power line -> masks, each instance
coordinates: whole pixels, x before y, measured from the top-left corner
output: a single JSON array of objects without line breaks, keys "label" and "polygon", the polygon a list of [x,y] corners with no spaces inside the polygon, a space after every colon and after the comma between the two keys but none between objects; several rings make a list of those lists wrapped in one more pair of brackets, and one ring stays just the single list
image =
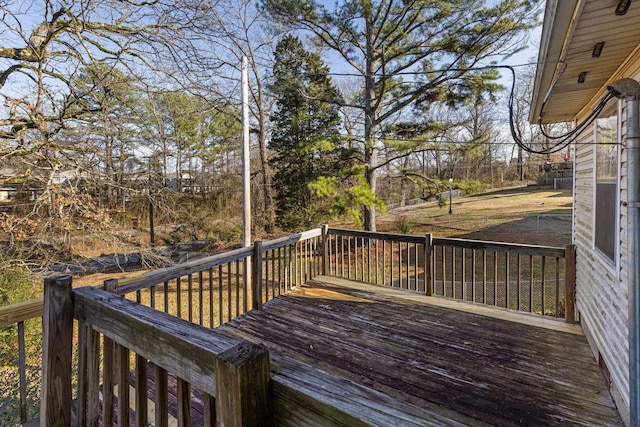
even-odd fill
[{"label": "power line", "polygon": [[[430,74],[439,73],[478,71],[492,69],[505,69],[510,71],[512,78],[511,88],[508,101],[509,119],[509,127],[511,135],[515,143],[525,151],[534,154],[552,154],[561,151],[572,143],[577,143],[576,139],[582,131],[592,124],[609,101],[615,97],[612,93],[607,93],[588,116],[572,130],[560,135],[551,135],[546,132],[542,124],[542,112],[551,91],[552,86],[545,97],[539,118],[537,123],[540,129],[542,135],[546,138],[554,141],[551,146],[543,149],[536,149],[524,142],[518,134],[515,122],[514,102],[515,94],[516,73],[515,68],[519,67],[549,63],[564,63],[564,61],[554,60],[542,61],[511,65],[502,65],[494,64],[485,66],[471,67],[466,68],[458,67],[454,67],[442,69],[414,71],[407,71],[392,73],[374,74],[374,76],[426,75]],[[362,73],[328,73],[328,75],[337,76],[352,76],[363,77]]]}]

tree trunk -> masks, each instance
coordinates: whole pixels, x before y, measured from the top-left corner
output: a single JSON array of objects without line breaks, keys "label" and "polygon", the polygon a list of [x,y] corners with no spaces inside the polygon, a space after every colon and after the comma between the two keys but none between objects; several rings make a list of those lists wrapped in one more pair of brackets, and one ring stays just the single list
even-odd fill
[{"label": "tree trunk", "polygon": [[518,147],[517,167],[517,171],[518,175],[520,181],[524,181],[524,177],[523,156],[523,149],[520,147]]},{"label": "tree trunk", "polygon": [[[376,96],[375,87],[375,74],[376,64],[374,48],[373,21],[370,9],[366,18],[366,29],[365,27],[367,41],[365,87],[365,108],[364,141],[365,177],[374,196],[376,192],[377,176],[376,172],[377,160],[377,154],[374,139],[375,115],[375,100]],[[364,228],[368,231],[376,232],[376,206],[364,207]]]}]

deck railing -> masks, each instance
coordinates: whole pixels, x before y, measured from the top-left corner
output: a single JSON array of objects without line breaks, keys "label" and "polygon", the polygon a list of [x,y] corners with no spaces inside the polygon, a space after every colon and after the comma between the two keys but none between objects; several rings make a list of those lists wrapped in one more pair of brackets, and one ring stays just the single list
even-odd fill
[{"label": "deck railing", "polygon": [[328,274],[375,284],[400,288],[427,294],[532,313],[555,318],[565,318],[568,323],[575,323],[575,249],[572,244],[563,248],[444,238],[435,238],[431,235],[415,236],[336,229],[328,230]]},{"label": "deck railing", "polygon": [[200,325],[216,327],[244,313],[251,308],[259,308],[266,302],[322,273],[322,239],[326,229],[318,228],[265,242],[257,241],[253,246],[234,250],[195,261],[147,273],[141,276],[113,282],[113,292],[148,306]]},{"label": "deck railing", "polygon": [[[239,249],[121,280],[107,280],[100,286],[109,291],[152,308],[199,325],[214,328],[244,313],[251,308],[260,308],[262,304],[323,273],[322,239],[328,228],[324,227],[265,242],[257,242],[251,247]],[[43,299],[0,307],[0,328],[17,328],[18,356],[18,385],[19,415],[16,419],[23,425],[37,411],[39,390],[29,390],[40,382],[40,366],[30,369],[25,351],[25,322],[39,322],[33,328],[38,340],[42,332],[40,322],[43,312]],[[14,410],[7,408],[2,408],[9,413]],[[41,347],[36,351],[41,354]]]},{"label": "deck railing", "polygon": [[[325,274],[470,302],[495,306],[575,321],[575,247],[559,248],[454,239],[367,232],[324,227],[265,242],[257,242],[251,247],[239,249],[156,271],[126,280],[107,280],[101,287],[110,292],[198,325],[214,328],[264,303],[321,274]],[[32,385],[28,379],[33,376],[38,383],[40,375],[31,375],[25,360],[25,322],[37,322],[43,311],[42,299],[0,308],[0,327],[17,327],[20,422],[24,423],[30,415],[27,394]]]},{"label": "deck railing", "polygon": [[[117,426],[129,425],[131,416],[135,425],[148,425],[149,391],[153,390],[154,421],[156,426],[167,426],[170,412],[168,378],[176,377],[177,424],[187,426],[192,424],[192,393],[199,396],[203,414],[202,425],[246,426],[251,425],[272,425],[269,389],[270,370],[268,352],[264,347],[224,336],[211,330],[95,288],[87,287],[71,290],[71,276],[45,280],[45,312],[43,318],[43,379],[40,424],[66,426],[72,424],[72,356],[74,319],[78,321],[78,369],[76,407],[77,425],[112,425],[117,420]],[[130,376],[133,367],[134,373],[134,411],[130,407]],[[153,387],[148,383],[153,377]]]}]

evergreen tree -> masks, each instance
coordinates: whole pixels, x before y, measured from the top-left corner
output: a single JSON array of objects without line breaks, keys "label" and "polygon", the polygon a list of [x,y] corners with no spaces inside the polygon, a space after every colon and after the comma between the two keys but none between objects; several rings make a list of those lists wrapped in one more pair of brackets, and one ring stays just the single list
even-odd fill
[{"label": "evergreen tree", "polygon": [[[370,192],[375,196],[377,175],[390,161],[385,155],[387,148],[381,134],[386,126],[404,117],[411,108],[425,109],[433,104],[462,102],[468,94],[465,81],[469,68],[512,54],[526,44],[526,30],[537,24],[538,0],[341,0],[331,3],[315,0],[263,0],[263,9],[279,23],[312,35],[314,42],[334,53],[333,60],[351,69],[361,80],[361,95],[351,106],[360,110],[363,116],[360,134],[352,137],[359,139],[361,155],[361,168]],[[364,225],[367,230],[376,231],[376,204],[365,205]]]},{"label": "evergreen tree", "polygon": [[277,223],[280,227],[290,230],[310,227],[318,224],[331,215],[331,208],[313,194],[310,185],[322,178],[336,176],[340,166],[340,135],[339,130],[340,118],[335,106],[339,99],[339,94],[328,76],[328,69],[324,64],[319,55],[306,51],[298,37],[286,36],[276,46],[271,90],[276,97],[276,109],[271,119],[274,125],[269,145],[276,155],[270,161],[275,170],[274,181]]}]

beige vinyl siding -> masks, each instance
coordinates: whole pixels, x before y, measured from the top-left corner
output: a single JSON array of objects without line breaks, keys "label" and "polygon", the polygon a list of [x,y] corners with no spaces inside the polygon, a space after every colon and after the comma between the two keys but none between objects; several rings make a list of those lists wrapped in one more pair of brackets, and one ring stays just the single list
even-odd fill
[{"label": "beige vinyl siding", "polygon": [[[596,357],[601,356],[610,372],[612,394],[623,417],[628,419],[629,405],[628,357],[629,353],[628,338],[628,294],[626,268],[627,257],[626,236],[626,208],[621,205],[626,199],[626,154],[623,148],[620,153],[621,166],[618,193],[619,211],[618,215],[619,225],[616,243],[617,251],[615,264],[594,248],[594,209],[595,135],[593,126],[580,136],[576,150],[574,205],[574,242],[577,248],[576,300],[579,317]],[[624,109],[621,135],[623,142],[625,137]],[[579,123],[585,117],[577,117]]]}]

